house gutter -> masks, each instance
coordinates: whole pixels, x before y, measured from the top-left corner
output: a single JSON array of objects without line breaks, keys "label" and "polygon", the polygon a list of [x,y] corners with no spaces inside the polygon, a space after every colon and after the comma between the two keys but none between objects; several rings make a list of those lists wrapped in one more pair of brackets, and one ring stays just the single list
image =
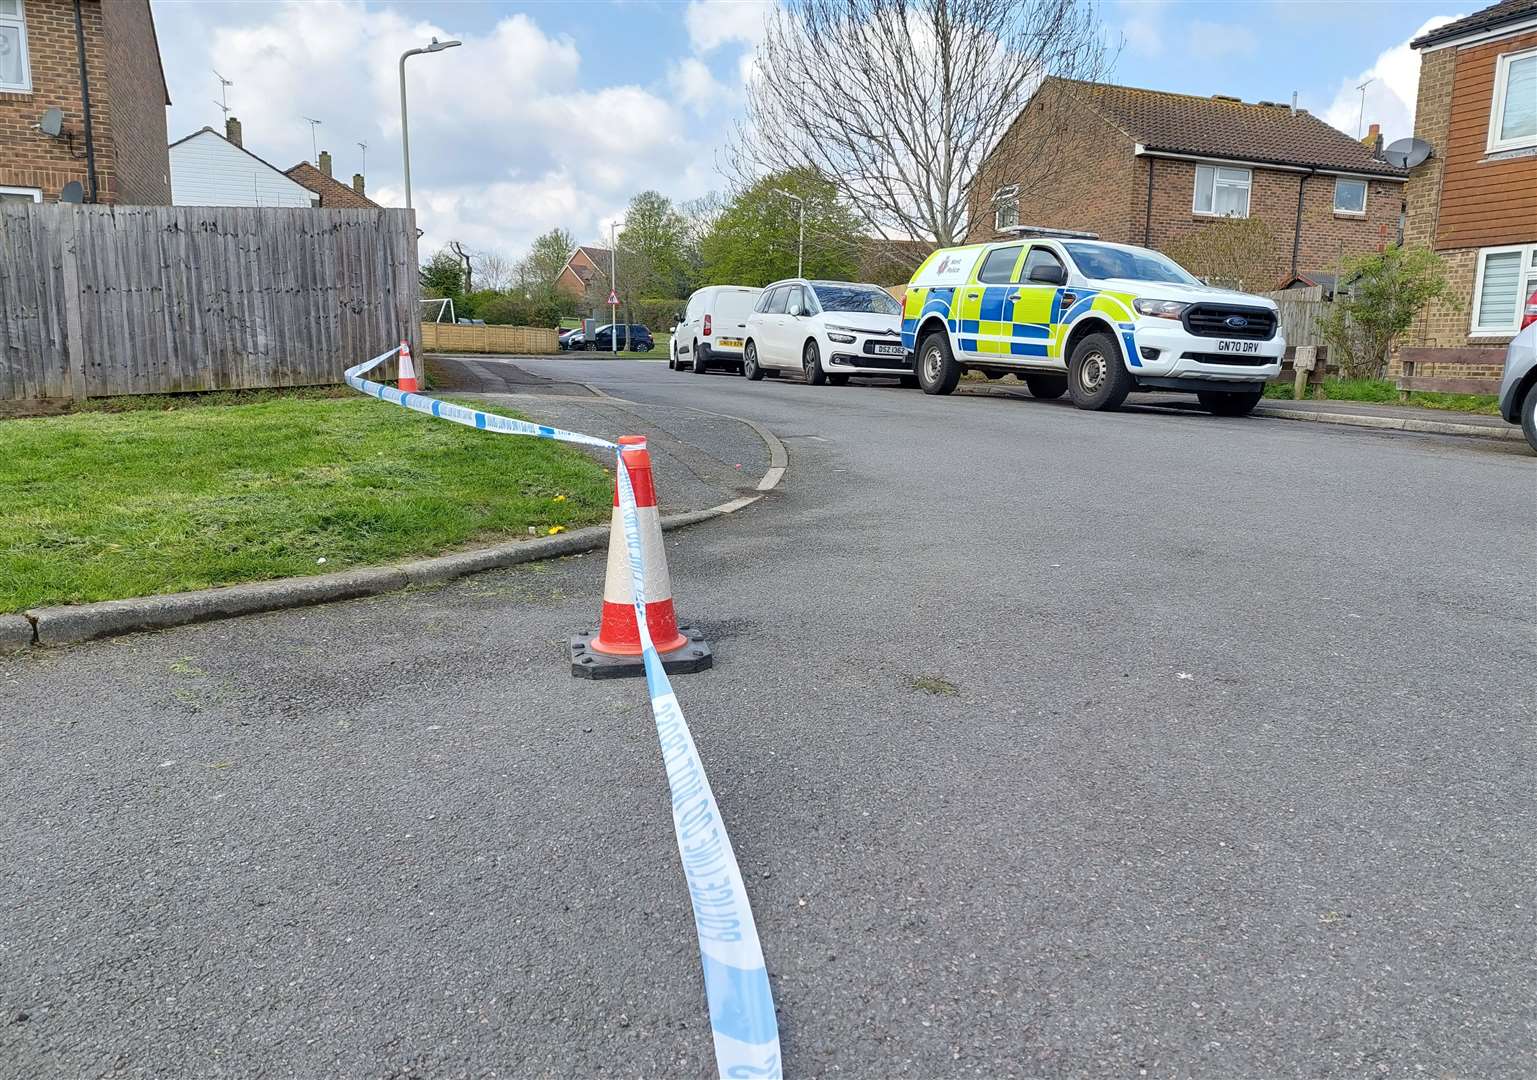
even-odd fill
[{"label": "house gutter", "polygon": [[98,202],[98,180],[96,167],[89,85],[81,0],[74,0],[73,9],[76,36],[83,119],[83,130],[88,178],[87,202],[93,204]]},{"label": "house gutter", "polygon": [[1291,258],[1291,277],[1297,276],[1304,203],[1304,194],[1306,180],[1317,173],[1317,170],[1312,170],[1299,177],[1298,195],[1294,236]]}]

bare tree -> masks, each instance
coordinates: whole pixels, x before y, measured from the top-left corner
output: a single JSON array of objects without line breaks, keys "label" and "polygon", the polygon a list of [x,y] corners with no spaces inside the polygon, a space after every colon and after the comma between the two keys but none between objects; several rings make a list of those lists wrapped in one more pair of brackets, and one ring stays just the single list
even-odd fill
[{"label": "bare tree", "polygon": [[515,263],[498,250],[488,249],[473,255],[477,266],[477,277],[481,288],[500,292],[506,290],[513,284],[515,272]]},{"label": "bare tree", "polygon": [[[1003,137],[1045,77],[1098,80],[1106,72],[1106,48],[1091,0],[789,0],[772,16],[758,55],[733,178],[745,186],[753,175],[810,166],[837,183],[839,192],[875,236],[887,240],[921,239],[945,246],[965,239],[969,195],[974,185],[1028,163],[1039,172],[1042,157],[1052,152],[1051,140],[1016,149]],[[1059,122],[1065,134],[1076,119],[1065,110]]]}]

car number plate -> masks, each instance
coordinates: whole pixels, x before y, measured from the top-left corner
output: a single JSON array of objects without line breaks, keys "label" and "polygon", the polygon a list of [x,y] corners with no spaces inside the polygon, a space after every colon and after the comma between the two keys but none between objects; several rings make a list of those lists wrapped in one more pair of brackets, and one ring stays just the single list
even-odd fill
[{"label": "car number plate", "polygon": [[1255,341],[1229,340],[1218,340],[1215,350],[1220,353],[1253,354],[1259,351],[1259,342]]},{"label": "car number plate", "polygon": [[877,343],[872,346],[872,353],[880,355],[905,355],[906,350],[902,345]]},{"label": "car number plate", "polygon": [[723,347],[735,347],[740,348],[743,344],[743,339],[731,338],[724,337],[718,339],[718,344]]}]

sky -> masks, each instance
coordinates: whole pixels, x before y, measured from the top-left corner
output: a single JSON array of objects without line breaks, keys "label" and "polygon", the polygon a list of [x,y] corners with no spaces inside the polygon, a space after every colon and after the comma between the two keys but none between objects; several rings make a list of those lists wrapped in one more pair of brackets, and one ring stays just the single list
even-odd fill
[{"label": "sky", "polygon": [[[173,141],[206,126],[222,129],[218,72],[227,80],[230,112],[241,119],[245,147],[282,170],[314,157],[311,125],[342,179],[364,170],[370,196],[384,205],[403,206],[398,58],[436,36],[464,42],[459,48],[411,58],[407,64],[413,203],[417,210],[423,258],[452,239],[470,249],[520,258],[534,237],[559,225],[584,242],[603,242],[632,195],[650,187],[680,202],[726,187],[718,156],[728,151],[770,0],[557,0],[545,3],[444,0],[151,0],[171,97],[168,130]],[[1379,122],[1389,140],[1411,134],[1419,58],[1407,43],[1427,29],[1486,5],[1428,0],[1221,0],[1103,0],[1098,11],[1106,38],[1117,50],[1111,79],[1122,84],[1196,94],[1230,94],[1248,101],[1291,99],[1353,135],[1361,113],[1360,83],[1367,80],[1364,123]]]}]

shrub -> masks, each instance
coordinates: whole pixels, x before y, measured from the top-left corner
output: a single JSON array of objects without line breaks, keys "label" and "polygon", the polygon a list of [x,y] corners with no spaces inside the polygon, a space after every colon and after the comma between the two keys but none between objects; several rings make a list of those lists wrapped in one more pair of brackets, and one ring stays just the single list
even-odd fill
[{"label": "shrub", "polygon": [[1347,378],[1372,379],[1383,375],[1394,339],[1408,328],[1425,305],[1434,299],[1451,299],[1443,260],[1427,248],[1404,249],[1395,245],[1345,262],[1334,301],[1319,322],[1321,333],[1330,350],[1331,361],[1340,367]]}]

